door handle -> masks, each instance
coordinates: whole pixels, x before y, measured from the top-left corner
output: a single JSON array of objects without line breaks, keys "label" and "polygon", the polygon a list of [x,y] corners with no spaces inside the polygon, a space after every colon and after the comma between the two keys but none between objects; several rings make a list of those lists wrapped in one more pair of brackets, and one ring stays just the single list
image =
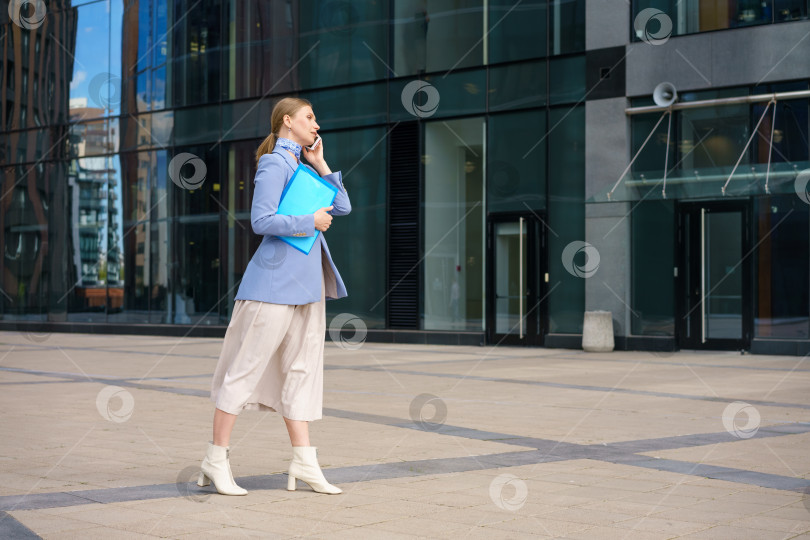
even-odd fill
[{"label": "door handle", "polygon": [[[701,208],[700,233],[700,258],[701,270],[700,289],[705,295],[707,279],[706,276],[706,261],[707,257],[706,246],[706,225],[705,220],[706,208]],[[707,307],[705,301],[701,301],[701,343],[706,343],[707,339]]]},{"label": "door handle", "polygon": [[[521,290],[523,287],[523,230],[524,218],[520,216],[519,221],[519,286]],[[519,297],[519,338],[523,339],[524,335],[523,326],[523,296],[522,293]]]}]

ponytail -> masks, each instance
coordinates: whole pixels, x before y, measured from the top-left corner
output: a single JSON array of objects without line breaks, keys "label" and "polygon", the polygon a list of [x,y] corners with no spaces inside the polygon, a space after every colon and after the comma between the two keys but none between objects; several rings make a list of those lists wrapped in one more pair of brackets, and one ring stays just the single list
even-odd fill
[{"label": "ponytail", "polygon": [[276,140],[276,134],[272,133],[266,137],[257,150],[256,157],[257,164],[262,156],[265,154],[273,153],[272,152],[275,146]]},{"label": "ponytail", "polygon": [[286,97],[277,102],[272,111],[271,116],[271,132],[264,140],[257,149],[256,158],[257,164],[262,156],[273,152],[277,138],[276,133],[280,133],[283,125],[283,119],[285,115],[293,116],[297,110],[304,106],[311,106],[311,103],[306,99],[294,97]]}]

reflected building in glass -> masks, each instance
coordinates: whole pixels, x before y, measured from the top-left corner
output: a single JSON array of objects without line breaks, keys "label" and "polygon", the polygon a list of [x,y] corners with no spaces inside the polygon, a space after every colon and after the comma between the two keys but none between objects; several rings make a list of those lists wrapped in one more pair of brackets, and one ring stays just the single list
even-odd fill
[{"label": "reflected building in glass", "polygon": [[[370,341],[580,347],[586,311],[611,310],[617,349],[667,350],[707,348],[788,354],[810,353],[810,201],[801,174],[810,168],[808,125],[810,68],[794,47],[810,29],[807,0],[769,0],[755,5],[634,1],[617,7],[584,1],[490,1],[394,0],[365,2],[261,0],[78,0],[45,2],[46,11],[2,12],[0,109],[1,329],[223,336],[242,275],[261,238],[253,233],[250,218],[256,148],[268,133],[273,104],[283,96],[298,95],[313,102],[331,169],[341,170],[354,207],[350,215],[336,219],[326,236],[350,296],[327,304],[327,319],[346,313],[364,321]],[[653,91],[662,81],[674,84],[679,96],[672,109],[654,108]],[[726,54],[753,49],[763,54]],[[774,103],[756,96],[779,95]]]}]

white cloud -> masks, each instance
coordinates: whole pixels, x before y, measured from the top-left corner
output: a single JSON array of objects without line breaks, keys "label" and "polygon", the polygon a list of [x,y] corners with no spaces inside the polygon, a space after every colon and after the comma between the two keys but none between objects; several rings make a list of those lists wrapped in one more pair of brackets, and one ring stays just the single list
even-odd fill
[{"label": "white cloud", "polygon": [[70,90],[76,89],[87,77],[87,72],[85,71],[79,70],[74,73],[70,86]]}]

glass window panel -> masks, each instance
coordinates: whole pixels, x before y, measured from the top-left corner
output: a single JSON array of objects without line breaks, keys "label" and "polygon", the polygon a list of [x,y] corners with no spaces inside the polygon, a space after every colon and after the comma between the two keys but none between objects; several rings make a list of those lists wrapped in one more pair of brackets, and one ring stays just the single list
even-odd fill
[{"label": "glass window panel", "polygon": [[808,14],[808,5],[807,0],[773,0],[774,22],[782,22],[807,18]]},{"label": "glass window panel", "polygon": [[[385,324],[387,289],[387,270],[385,253],[387,244],[386,213],[386,174],[387,152],[385,141],[387,130],[384,126],[354,130],[324,133],[326,157],[332,170],[342,172],[344,184],[351,200],[352,212],[346,216],[336,216],[326,234],[331,255],[347,288],[348,297],[326,303],[327,322],[340,313],[349,313],[363,320],[368,328],[383,328]],[[316,115],[321,107],[316,103]]]},{"label": "glass window panel", "polygon": [[300,54],[298,50],[291,3],[262,0],[229,0],[225,3],[228,23],[225,27],[229,48],[223,58],[224,66],[223,93],[231,99],[260,96],[271,91],[275,94],[294,91],[298,85],[297,71],[293,69]]},{"label": "glass window panel", "polygon": [[[120,122],[122,133],[120,140],[120,148],[124,150],[139,149],[155,147],[164,148],[172,144],[171,135],[174,129],[174,117],[175,111],[166,111],[157,113],[134,116],[121,117]],[[190,120],[191,125],[178,123],[190,131],[197,124]],[[189,115],[189,110],[182,110],[176,112]],[[179,130],[181,135],[187,135],[185,130]]]},{"label": "glass window panel", "polygon": [[151,110],[158,110],[166,108],[167,94],[167,70],[165,65],[152,71],[152,75],[151,86],[152,90],[150,95],[151,101]]},{"label": "glass window panel", "polygon": [[743,311],[742,297],[743,293],[742,266],[740,262],[744,257],[741,239],[743,216],[741,211],[717,212],[706,212],[704,218],[705,228],[703,233],[705,245],[705,258],[703,270],[705,274],[705,313],[706,339],[742,339]]},{"label": "glass window panel", "polygon": [[150,2],[152,11],[152,19],[153,36],[151,46],[152,67],[156,68],[165,64],[167,59],[168,47],[168,38],[170,31],[168,24],[168,11],[167,2],[160,1]]},{"label": "glass window panel", "polygon": [[[134,6],[138,10],[137,17],[137,26],[134,27],[137,29],[137,62],[135,65],[135,71],[141,72],[150,67],[151,56],[150,51],[153,46],[153,40],[152,23],[150,15],[151,7],[151,2],[145,1],[139,2]],[[130,4],[130,10],[134,5]]]},{"label": "glass window panel", "polygon": [[755,210],[757,247],[755,263],[757,279],[757,293],[754,324],[756,338],[808,339],[810,333],[810,206],[793,194],[756,198]]},{"label": "glass window panel", "polygon": [[[122,154],[121,161],[123,200],[122,205],[123,233],[119,242],[123,247],[123,279],[125,292],[121,309],[112,310],[108,317],[109,322],[134,322],[164,324],[169,322],[168,317],[170,255],[172,248],[170,242],[171,220],[168,213],[170,208],[167,190],[168,161],[166,150]],[[169,179],[168,184],[174,185]]]},{"label": "glass window panel", "polygon": [[546,145],[542,135],[545,131],[547,113],[543,110],[494,115],[490,117],[488,128],[487,204],[489,212],[540,210],[545,209],[546,173]]},{"label": "glass window panel", "polygon": [[[79,157],[108,154],[114,150],[114,145],[110,138],[110,131],[108,119],[100,116],[95,120],[85,121],[81,123],[71,124],[69,128],[70,132],[69,139],[70,143],[69,150],[72,157]],[[83,118],[93,117],[89,115]],[[92,111],[95,114],[99,111]]]},{"label": "glass window panel", "polygon": [[[173,105],[178,106],[217,102],[221,97],[220,63],[222,54],[221,21],[223,14],[222,0],[214,0],[199,3],[191,10],[192,0],[177,0],[173,4],[167,23],[172,30],[169,46],[171,61],[169,86]],[[157,39],[159,34],[152,38]]]},{"label": "glass window panel", "polygon": [[[749,125],[749,107],[733,105],[712,108],[683,110],[677,116],[677,129],[682,135],[682,146],[689,146],[689,141],[696,141],[702,139],[701,135],[708,135],[682,162],[680,167],[688,169],[705,169],[728,174],[739,158],[747,140]],[[743,164],[749,161],[743,158]]]},{"label": "glass window panel", "polygon": [[[424,81],[428,86],[415,92],[413,87],[408,87],[414,80],[392,80],[389,87],[390,94],[389,99],[390,106],[389,117],[390,121],[405,121],[417,118],[426,118],[449,116],[484,112],[486,105],[486,74],[484,69],[455,73],[445,76],[440,75],[429,77],[425,77]],[[430,109],[434,103],[438,104]]]},{"label": "glass window panel", "polygon": [[121,158],[116,155],[108,158],[109,168],[107,172],[108,182],[108,200],[107,247],[105,277],[107,285],[108,317],[114,313],[118,313],[123,309],[124,289],[125,285],[124,278],[124,258],[125,254],[123,242],[123,220],[124,216],[123,207],[123,188]]},{"label": "glass window panel", "polygon": [[[232,140],[260,138],[262,140],[269,134],[270,126],[270,117],[275,101],[268,99],[233,102],[223,102],[221,106],[223,133],[222,140]],[[318,120],[320,120],[320,113],[318,113]]]},{"label": "glass window panel", "polygon": [[[525,221],[494,223],[494,247],[495,325],[495,334],[521,334],[521,318],[525,318],[525,313],[529,308],[520,302],[522,298],[525,303],[526,293],[526,265],[520,254],[528,254],[528,230]],[[454,311],[458,311],[458,302],[453,302]]]},{"label": "glass window panel", "polygon": [[105,2],[99,2],[78,7],[74,12],[78,14],[75,32],[68,36],[59,35],[62,31],[63,26],[56,26],[54,36],[53,53],[71,54],[73,58],[66,64],[73,67],[73,73],[69,74],[70,80],[70,107],[72,116],[74,108],[80,108],[94,110],[93,116],[103,116],[109,113],[109,109],[116,107],[115,101],[119,99],[120,88],[116,82],[121,80],[111,72],[110,55],[110,13]]},{"label": "glass window panel", "polygon": [[[769,108],[752,143],[752,154],[754,166],[763,179],[770,159],[770,168],[768,184],[770,193],[795,193],[794,182],[796,171],[810,167],[810,146],[808,132],[810,121],[808,110],[809,101],[804,99],[777,101],[775,118],[773,105]],[[775,85],[767,85],[756,92],[782,92],[807,90],[808,86],[806,82]],[[752,119],[755,123],[761,117],[765,109],[765,103],[752,104]],[[764,191],[764,179],[756,185]],[[769,153],[771,135],[773,148]]]},{"label": "glass window panel", "polygon": [[[550,109],[548,123],[551,131],[547,139],[548,143],[549,194],[548,207],[549,229],[554,232],[547,236],[549,243],[549,272],[550,276],[548,302],[549,331],[553,333],[582,333],[585,301],[585,279],[571,274],[565,269],[561,258],[564,248],[573,241],[585,241],[584,178],[585,109],[583,105],[572,108]],[[576,261],[579,265],[585,261]]]},{"label": "glass window panel", "polygon": [[[157,171],[157,191],[166,197],[170,211],[166,217],[158,215],[153,223],[161,226],[165,223],[169,228],[169,244],[154,246],[159,249],[166,247],[166,253],[160,253],[161,262],[166,261],[168,268],[168,302],[160,310],[165,317],[164,322],[179,324],[219,324],[220,242],[219,226],[222,204],[220,200],[222,186],[219,163],[220,149],[206,145],[177,148],[165,158],[170,161],[162,163],[163,151],[159,156]],[[193,185],[184,185],[181,178],[196,179],[202,175],[201,179]],[[152,318],[159,313],[155,306],[150,307]],[[174,159],[178,160],[171,170],[169,166]],[[171,177],[172,171],[183,177]]]},{"label": "glass window panel", "polygon": [[47,311],[49,291],[61,281],[61,289],[66,290],[70,287],[64,275],[62,262],[54,259],[59,247],[65,243],[64,232],[69,230],[66,223],[56,222],[64,213],[50,212],[49,197],[53,196],[48,190],[62,190],[67,184],[65,167],[60,163],[47,163],[34,166],[3,167],[0,172],[5,187],[3,193],[3,256],[2,301],[4,317],[16,320],[45,320]]},{"label": "glass window panel", "polygon": [[550,55],[563,54],[585,50],[585,10],[586,4],[585,0],[552,0],[551,4],[549,51]]},{"label": "glass window panel", "polygon": [[109,95],[108,113],[112,116],[121,114],[121,108],[123,96],[122,71],[122,46],[125,41],[125,36],[123,28],[124,14],[123,0],[112,0],[108,2],[109,8],[109,19],[107,27],[109,31],[109,72],[111,76],[109,82],[107,83]]},{"label": "glass window panel", "polygon": [[424,188],[424,260],[423,265],[424,301],[423,328],[427,330],[453,330],[484,331],[484,215],[484,120],[480,118],[425,123]]},{"label": "glass window panel", "polygon": [[353,2],[342,0],[326,2],[307,0],[298,3],[298,20],[299,50],[302,58],[298,68],[301,88],[306,89],[387,78],[388,66],[388,2]]},{"label": "glass window panel", "polygon": [[150,72],[147,70],[136,75],[136,95],[137,111],[142,112],[150,110],[151,103],[150,94]]},{"label": "glass window panel", "polygon": [[384,123],[386,119],[386,83],[381,83],[371,84],[311,92],[307,94],[307,98],[312,102],[318,123],[323,130],[339,129],[363,125]]},{"label": "glass window panel", "polygon": [[[451,116],[475,113],[484,113],[486,105],[486,73],[484,69],[471,71],[455,72],[446,76],[426,76],[424,80],[434,86],[439,93],[440,101],[435,113],[435,117]],[[423,92],[416,95],[417,99],[423,99],[427,96]],[[416,103],[424,104],[424,101]]]},{"label": "glass window panel", "polygon": [[150,176],[150,187],[146,217],[150,231],[150,241],[147,247],[149,254],[150,289],[149,294],[149,322],[163,324],[173,322],[168,318],[172,279],[173,246],[172,228],[171,201],[167,186],[175,186],[171,181],[167,179],[169,159],[165,150],[151,151]]},{"label": "glass window panel", "polygon": [[67,203],[70,220],[69,258],[68,273],[72,286],[67,293],[69,321],[102,322],[106,320],[107,293],[106,273],[108,230],[108,174],[112,169],[112,159],[108,157],[87,157],[72,160],[68,177]]},{"label": "glass window panel", "polygon": [[222,268],[224,282],[223,299],[220,322],[227,325],[231,315],[235,296],[249,260],[260,244],[262,237],[253,233],[250,218],[250,213],[256,168],[255,152],[262,139],[223,144],[223,154],[226,168],[221,186],[221,201],[226,210],[224,218],[224,235],[220,243],[223,255]]},{"label": "glass window panel", "polygon": [[489,2],[489,34],[487,40],[489,47],[489,54],[488,63],[495,63],[547,56],[546,24],[547,1],[526,1],[518,3],[510,0],[494,0]]},{"label": "glass window panel", "polygon": [[520,108],[545,106],[547,93],[546,82],[546,61],[539,61],[489,68],[489,108],[490,112]]},{"label": "glass window panel", "polygon": [[[0,75],[7,90],[3,104],[4,121],[2,125],[9,130],[32,128],[43,125],[67,123],[70,93],[71,73],[68,69],[74,64],[73,51],[76,43],[75,28],[77,16],[77,10],[47,12],[45,24],[34,30],[24,30],[8,20],[0,28],[0,40],[3,44],[4,56],[3,66]],[[33,3],[26,7],[18,6],[29,11],[33,9]]]},{"label": "glass window panel", "polygon": [[550,83],[549,87],[550,99],[550,104],[571,103],[577,102],[584,99],[585,93],[585,56],[575,56],[566,58],[552,59],[549,62],[549,79]]},{"label": "glass window panel", "polygon": [[3,157],[5,163],[34,163],[39,161],[56,143],[62,135],[67,126],[60,126],[52,128],[46,128],[0,133],[0,151],[4,151]]},{"label": "glass window panel", "polygon": [[[709,107],[676,111],[673,118],[669,144],[667,196],[674,198],[689,198],[718,195],[733,169],[762,111],[754,118],[754,106],[744,104]],[[632,177],[627,180],[628,185],[639,189],[639,196],[646,195],[645,189],[653,189],[649,196],[660,197],[667,146],[667,130],[668,118],[665,117],[633,164]],[[728,185],[727,194],[745,194],[764,191],[764,176],[767,165],[767,152],[749,148]],[[633,154],[637,152],[660,117],[660,113],[632,116],[631,123]],[[690,101],[747,95],[748,88],[684,94],[684,101]],[[771,182],[778,183],[784,170],[790,168],[773,160]],[[766,147],[770,134],[770,120],[766,137],[762,132],[760,138]],[[801,138],[801,131],[792,130],[791,137],[796,140]],[[754,165],[758,154],[763,154],[765,163]],[[756,168],[752,174],[752,164]]]},{"label": "glass window panel", "polygon": [[632,305],[631,334],[638,335],[674,336],[674,250],[671,242],[662,240],[675,238],[674,204],[671,200],[642,201],[633,206],[631,217],[631,299]]},{"label": "glass window panel", "polygon": [[[256,121],[253,116],[249,115],[236,120],[235,124],[225,127],[221,120],[222,108],[217,105],[180,109],[173,111],[176,117],[174,123],[175,144],[180,145],[208,142],[212,144],[218,141],[224,131],[235,129],[243,123],[252,123]],[[269,126],[269,117],[263,121]]]},{"label": "glass window panel", "polygon": [[[807,4],[805,0],[744,0],[736,2],[718,2],[714,0],[634,0],[632,15],[634,21],[642,10],[652,8],[662,11],[671,22],[673,35],[681,35],[701,32],[802,19],[807,17]],[[655,35],[661,28],[657,18],[647,19],[647,26],[641,24],[639,31],[633,31],[634,39],[639,40],[645,39],[645,32]]]},{"label": "glass window panel", "polygon": [[152,232],[150,225],[150,216],[153,204],[150,199],[150,188],[149,184],[154,156],[154,152],[122,153],[121,158],[123,225],[123,233],[120,240],[124,255],[123,267],[124,295],[121,311],[113,310],[108,318],[109,322],[130,322],[145,323],[149,322],[149,308],[151,297],[157,293],[159,287],[152,287],[151,260],[152,253],[150,248]]},{"label": "glass window panel", "polygon": [[394,55],[393,70],[396,77],[412,75],[422,72],[431,72],[482,65],[484,60],[483,38],[485,33],[482,1],[473,0],[396,0],[393,4],[393,41]]}]

